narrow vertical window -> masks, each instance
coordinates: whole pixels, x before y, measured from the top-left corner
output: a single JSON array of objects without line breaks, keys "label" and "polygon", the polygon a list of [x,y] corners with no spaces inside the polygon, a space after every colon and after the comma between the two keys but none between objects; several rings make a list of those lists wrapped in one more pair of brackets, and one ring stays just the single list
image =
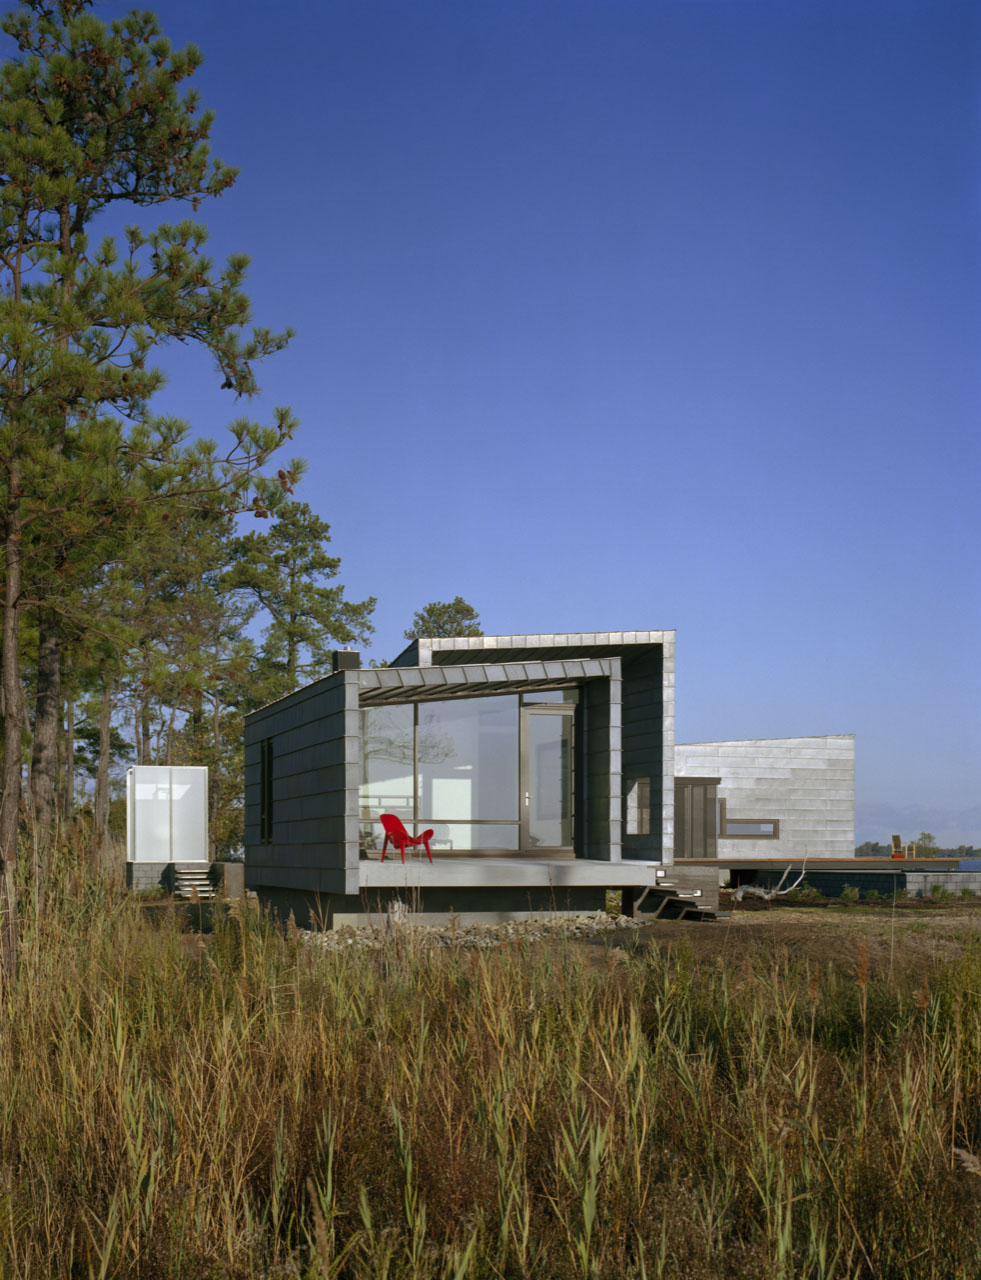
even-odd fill
[{"label": "narrow vertical window", "polygon": [[272,739],[267,738],[261,741],[260,776],[260,838],[263,843],[269,843],[272,838],[273,814],[273,762]]},{"label": "narrow vertical window", "polygon": [[651,787],[651,780],[649,776],[628,779],[625,793],[626,809],[626,825],[625,834],[629,836],[650,835]]}]

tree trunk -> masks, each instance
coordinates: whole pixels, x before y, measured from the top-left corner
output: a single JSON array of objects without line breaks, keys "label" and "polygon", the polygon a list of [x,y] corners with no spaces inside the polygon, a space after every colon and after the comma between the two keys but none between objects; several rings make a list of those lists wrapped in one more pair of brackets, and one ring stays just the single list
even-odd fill
[{"label": "tree trunk", "polygon": [[208,789],[209,800],[208,827],[208,854],[210,862],[217,860],[216,843],[214,834],[220,798],[219,791],[219,782],[223,775],[220,765],[220,756],[222,740],[221,719],[221,698],[215,693],[213,705],[213,780]]},{"label": "tree trunk", "polygon": [[56,789],[57,785],[57,744],[61,705],[61,646],[60,619],[52,610],[42,609],[39,614],[38,658],[34,734],[30,779],[31,808],[42,883],[47,877],[50,850],[57,823]]},{"label": "tree trunk", "polygon": [[[147,765],[151,763],[151,691],[152,660],[149,641],[144,640],[141,646],[140,678],[138,682],[138,717],[136,751],[136,764]],[[145,572],[142,585],[142,597],[144,604],[150,599],[152,590],[151,574]]]},{"label": "tree trunk", "polygon": [[7,468],[7,496],[3,522],[4,546],[4,590],[2,624],[2,666],[0,672],[2,683],[4,719],[4,749],[2,791],[0,802],[0,855],[3,883],[0,893],[0,968],[6,981],[13,982],[16,976],[17,950],[17,906],[15,877],[22,766],[21,757],[21,742],[23,707],[18,667],[18,625],[20,602],[21,548],[20,479],[18,469],[12,465]]},{"label": "tree trunk", "polygon": [[147,765],[154,763],[152,747],[152,725],[150,713],[149,701],[145,700],[141,708],[140,733],[140,749],[141,763]]},{"label": "tree trunk", "polygon": [[66,822],[70,822],[74,815],[75,792],[75,753],[74,749],[75,707],[73,696],[68,694],[66,704],[64,767],[64,784],[63,817]]},{"label": "tree trunk", "polygon": [[167,726],[166,737],[166,764],[170,767],[173,763],[173,746],[176,716],[178,711],[176,701],[171,708]]},{"label": "tree trunk", "polygon": [[108,838],[109,816],[109,782],[111,731],[111,723],[116,684],[115,680],[103,675],[103,699],[99,723],[99,758],[94,799],[93,832],[94,847],[98,850],[104,849]]}]

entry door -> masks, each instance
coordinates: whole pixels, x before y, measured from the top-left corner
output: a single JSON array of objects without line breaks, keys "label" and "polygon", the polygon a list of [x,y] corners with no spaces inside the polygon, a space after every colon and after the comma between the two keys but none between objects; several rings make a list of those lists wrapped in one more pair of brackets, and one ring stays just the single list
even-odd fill
[{"label": "entry door", "polygon": [[717,789],[720,779],[714,778],[675,778],[675,829],[674,854],[675,860],[717,858]]},{"label": "entry door", "polygon": [[521,759],[520,784],[521,850],[528,853],[557,852],[571,853],[573,848],[573,732],[574,710],[571,706],[523,707],[521,718]]}]

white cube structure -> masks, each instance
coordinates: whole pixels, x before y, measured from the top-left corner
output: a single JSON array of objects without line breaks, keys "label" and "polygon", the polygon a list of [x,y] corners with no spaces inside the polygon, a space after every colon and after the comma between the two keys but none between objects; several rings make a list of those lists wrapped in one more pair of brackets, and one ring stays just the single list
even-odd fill
[{"label": "white cube structure", "polygon": [[182,766],[134,766],[127,771],[127,860],[132,863],[149,863],[158,864],[208,861],[208,771],[206,767]]}]

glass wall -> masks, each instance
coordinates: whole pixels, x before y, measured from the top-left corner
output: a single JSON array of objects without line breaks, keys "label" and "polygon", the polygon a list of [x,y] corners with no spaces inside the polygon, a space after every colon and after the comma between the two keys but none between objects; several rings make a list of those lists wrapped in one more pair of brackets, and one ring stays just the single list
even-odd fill
[{"label": "glass wall", "polygon": [[362,742],[363,760],[360,799],[362,822],[362,841],[368,849],[381,849],[383,834],[378,818],[382,812],[398,815],[408,826],[414,819],[414,760],[415,718],[413,704],[377,707],[362,712]]},{"label": "glass wall", "polygon": [[518,850],[519,696],[507,695],[368,708],[362,711],[364,766],[361,792],[362,836],[365,849],[381,849],[384,838],[379,819],[381,812],[397,814],[412,829],[434,828],[433,850]]},{"label": "glass wall", "polygon": [[432,827],[432,852],[514,852],[520,849],[571,850],[573,842],[573,713],[578,691],[572,688],[531,693],[471,697],[362,708],[363,770],[361,789],[361,832],[364,851],[380,851],[384,843],[381,813],[396,814],[414,836]]},{"label": "glass wall", "polygon": [[418,749],[419,817],[422,821],[469,820],[518,822],[518,699],[515,695],[420,704]]}]

